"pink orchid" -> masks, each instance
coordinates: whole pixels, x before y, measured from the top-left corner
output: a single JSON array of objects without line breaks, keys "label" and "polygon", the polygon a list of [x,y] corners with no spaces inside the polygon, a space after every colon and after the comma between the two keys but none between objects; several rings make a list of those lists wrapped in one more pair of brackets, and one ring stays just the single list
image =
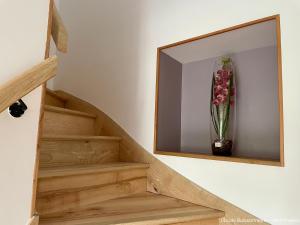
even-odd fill
[{"label": "pink orchid", "polygon": [[230,73],[229,72],[225,70],[226,71],[223,71],[222,75],[222,79],[225,80],[229,80],[230,78]]},{"label": "pink orchid", "polygon": [[229,84],[228,80],[227,82],[223,82],[221,86],[223,87],[221,88],[228,88]]},{"label": "pink orchid", "polygon": [[218,74],[216,75],[215,76],[215,80],[217,81],[221,81],[222,79],[222,77]]},{"label": "pink orchid", "polygon": [[226,97],[224,95],[220,94],[217,96],[217,100],[221,103],[224,103],[226,101]]},{"label": "pink orchid", "polygon": [[[229,128],[229,121],[230,123],[232,113],[231,108],[235,103],[235,97],[231,97],[235,95],[235,90],[232,88],[235,86],[234,71],[233,65],[230,57],[225,56],[217,60],[215,64],[215,69],[212,77],[211,98],[210,107],[213,126],[215,130],[215,134],[217,135],[217,139],[215,139],[213,143],[220,140],[226,140],[227,136],[226,135]],[[218,148],[216,145],[213,145],[213,151]]]},{"label": "pink orchid", "polygon": [[216,85],[218,86],[215,86],[215,91],[220,91],[224,88],[220,85]]},{"label": "pink orchid", "polygon": [[219,100],[218,99],[214,99],[212,103],[217,106],[220,104]]},{"label": "pink orchid", "polygon": [[222,94],[225,96],[227,96],[229,94],[229,90],[226,88],[222,90]]},{"label": "pink orchid", "polygon": [[228,77],[229,75],[227,70],[223,70],[222,73],[223,78],[224,77]]},{"label": "pink orchid", "polygon": [[[226,102],[228,98],[227,97],[229,94],[230,81],[231,77],[233,74],[232,70],[225,67],[223,67],[223,68],[217,71],[214,77],[215,82],[214,83],[214,98],[212,103],[217,106],[220,104],[224,103]],[[234,91],[230,90],[230,94],[231,96],[234,95]]]},{"label": "pink orchid", "polygon": [[223,80],[221,78],[220,80],[216,80],[215,83],[215,85],[222,85],[223,84]]}]

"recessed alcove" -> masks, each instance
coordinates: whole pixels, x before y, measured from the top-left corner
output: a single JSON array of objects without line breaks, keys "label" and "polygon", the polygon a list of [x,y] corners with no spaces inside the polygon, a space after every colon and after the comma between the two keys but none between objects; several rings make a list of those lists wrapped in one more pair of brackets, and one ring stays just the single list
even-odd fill
[{"label": "recessed alcove", "polygon": [[[160,154],[242,162],[259,164],[283,166],[283,130],[281,69],[280,34],[279,15],[266,18],[222,30],[158,48],[156,111],[155,142],[155,153]],[[211,81],[214,63],[217,58],[225,55],[230,57],[234,63],[236,78],[236,106],[234,146],[231,157],[213,156],[211,151],[210,132],[210,109]]]}]

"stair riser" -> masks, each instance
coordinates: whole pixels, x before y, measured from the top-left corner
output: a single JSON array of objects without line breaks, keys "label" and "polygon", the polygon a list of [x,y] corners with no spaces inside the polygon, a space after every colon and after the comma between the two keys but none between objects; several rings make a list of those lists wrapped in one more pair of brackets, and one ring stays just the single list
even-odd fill
[{"label": "stair riser", "polygon": [[[213,218],[215,219],[208,219],[193,221],[178,223],[161,223],[157,221],[153,221],[151,222],[147,221],[147,223],[143,222],[137,222],[139,221],[127,223],[118,223],[117,225],[158,225],[219,225],[220,223],[218,218]],[[67,222],[58,222],[54,224],[57,225],[83,225],[83,223],[79,221],[77,224],[76,221],[72,221],[71,223]],[[101,223],[93,222],[91,223],[85,223],[85,225],[96,225]],[[41,225],[53,225],[43,221],[43,218],[41,221]],[[103,225],[103,223],[100,224]]]},{"label": "stair riser", "polygon": [[47,167],[51,167],[73,165],[97,164],[101,163],[118,162],[119,160],[119,141],[100,140],[98,141],[86,141],[66,140],[68,141],[60,140],[43,140],[40,145],[40,167],[44,168]]},{"label": "stair riser", "polygon": [[85,188],[66,190],[62,192],[57,191],[52,193],[48,195],[38,196],[37,207],[38,211],[41,216],[62,211],[71,210],[88,205],[108,200],[132,195],[145,192],[147,184],[147,178],[138,178],[136,179],[130,180],[108,185],[100,186],[96,186]]},{"label": "stair riser", "polygon": [[[120,214],[116,213],[119,212],[118,205],[115,209],[115,206],[107,207],[107,204],[114,201],[101,203],[103,204],[91,205],[90,208],[83,209],[83,214],[89,214],[84,216],[79,211],[75,212],[60,212],[52,214],[44,215],[41,218],[41,224],[46,225],[114,225],[184,225],[219,225],[219,218],[223,217],[225,213],[212,213],[212,210],[207,208],[200,209],[195,206],[177,207],[171,206],[171,209],[168,209],[168,204],[166,205],[163,203],[154,208],[147,210],[144,209],[145,205],[147,209],[147,202],[137,205],[142,209],[135,209],[137,212],[130,210],[131,199],[127,199],[128,208],[122,209]],[[49,215],[53,218],[65,218],[61,220],[58,219],[53,223],[46,222]],[[101,216],[97,218],[94,216],[96,215]],[[72,220],[68,219],[72,218]]]},{"label": "stair riser", "polygon": [[46,94],[45,99],[45,104],[48,105],[59,107],[64,108],[65,106],[65,101],[62,100],[56,97],[49,94]]},{"label": "stair riser", "polygon": [[94,186],[107,185],[133,179],[140,178],[145,178],[147,175],[147,169],[135,169],[136,170],[113,171],[115,172],[98,173],[88,174],[76,175],[66,176],[60,177],[46,178],[39,179],[38,192],[41,197],[44,193],[45,197],[49,191],[56,191],[77,188],[81,188],[90,187]]},{"label": "stair riser", "polygon": [[69,114],[49,111],[45,111],[44,118],[44,127],[43,134],[46,135],[91,135],[89,136],[95,135],[95,118],[88,117]]}]

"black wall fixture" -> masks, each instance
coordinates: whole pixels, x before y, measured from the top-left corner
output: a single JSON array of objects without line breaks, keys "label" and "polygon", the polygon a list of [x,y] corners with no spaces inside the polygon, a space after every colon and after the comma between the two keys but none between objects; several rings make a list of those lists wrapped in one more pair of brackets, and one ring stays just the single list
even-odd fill
[{"label": "black wall fixture", "polygon": [[9,107],[9,112],[11,115],[12,116],[18,118],[22,116],[25,112],[27,109],[27,107],[25,103],[20,99]]}]

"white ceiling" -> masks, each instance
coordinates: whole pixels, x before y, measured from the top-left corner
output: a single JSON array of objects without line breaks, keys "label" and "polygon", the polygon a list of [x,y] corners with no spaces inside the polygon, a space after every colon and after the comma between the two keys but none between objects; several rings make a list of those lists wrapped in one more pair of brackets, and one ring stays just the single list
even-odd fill
[{"label": "white ceiling", "polygon": [[184,64],[191,62],[198,61],[223,55],[235,53],[252,49],[276,45],[276,23],[275,19],[269,21],[249,26],[236,30],[231,31],[217,35],[184,44],[169,48],[163,50],[163,52],[178,61]]}]

